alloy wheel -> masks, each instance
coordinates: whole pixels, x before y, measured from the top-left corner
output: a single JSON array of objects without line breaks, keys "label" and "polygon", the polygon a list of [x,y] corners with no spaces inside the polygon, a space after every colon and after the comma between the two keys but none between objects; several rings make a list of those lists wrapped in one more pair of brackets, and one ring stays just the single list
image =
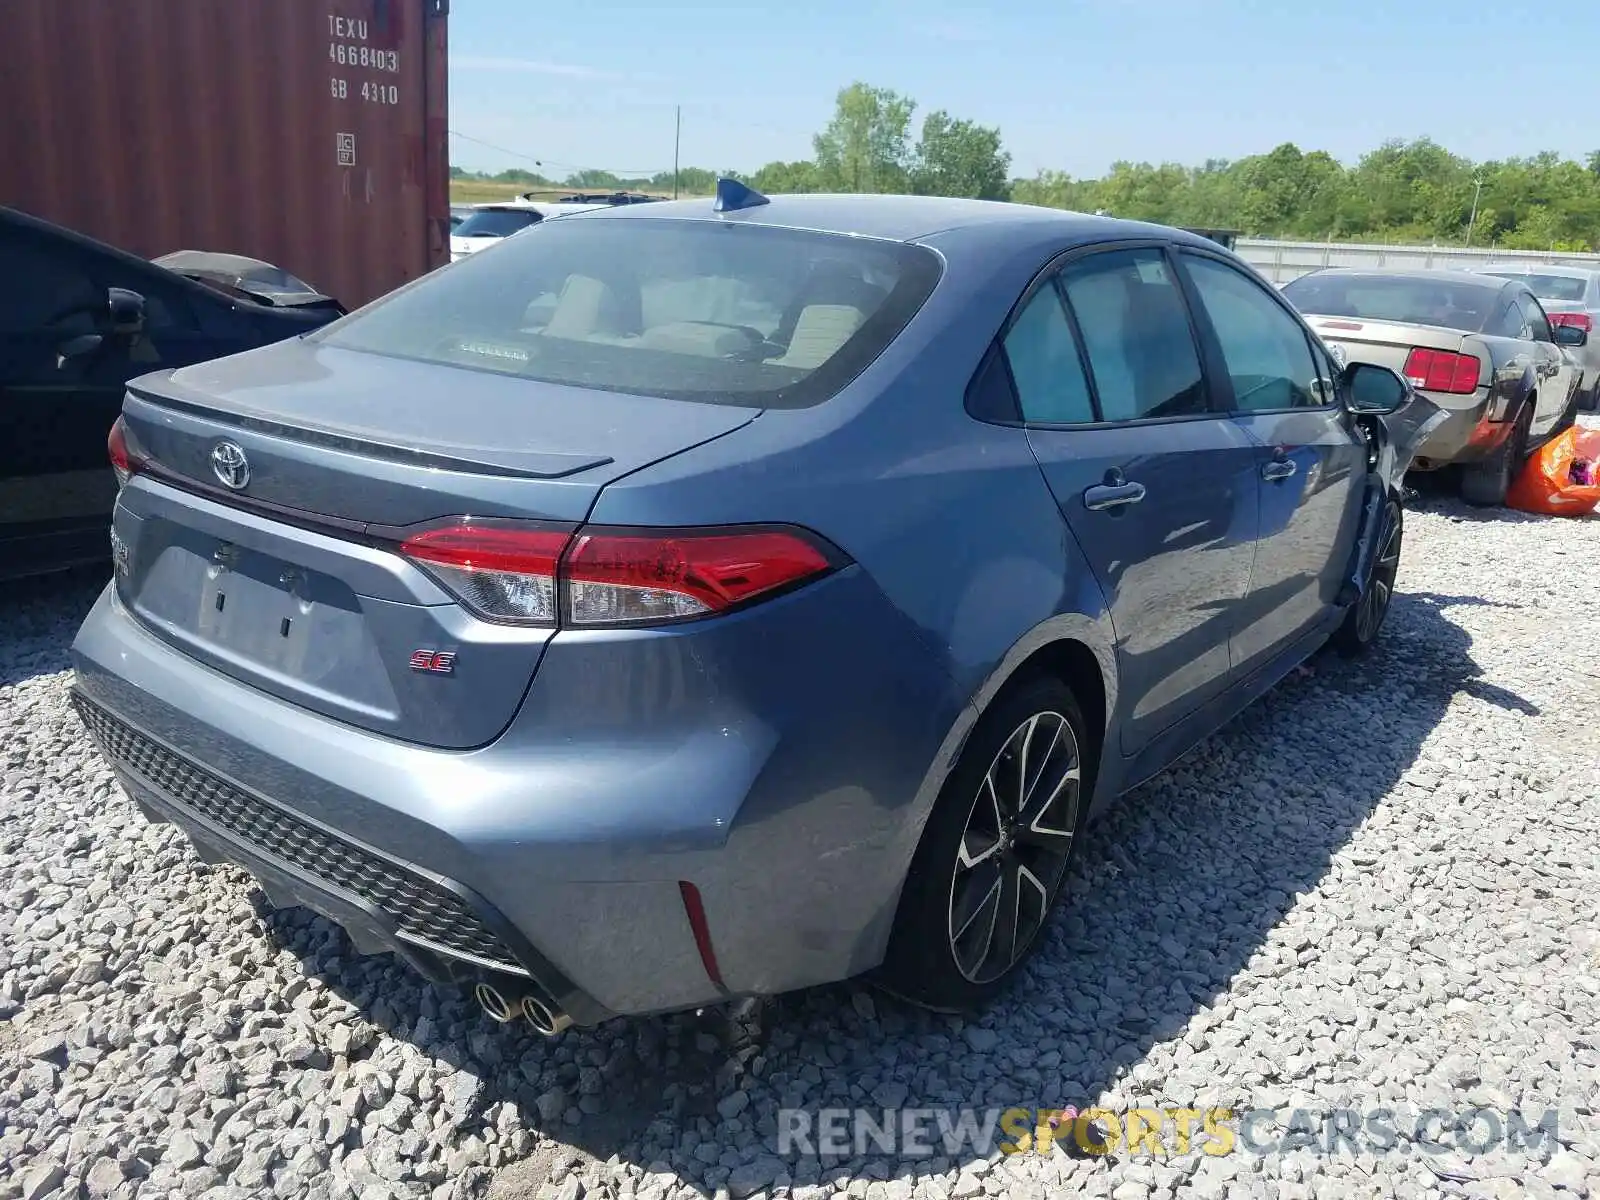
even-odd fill
[{"label": "alloy wheel", "polygon": [[957,969],[970,982],[981,985],[999,978],[1020,960],[1046,921],[1052,897],[1069,859],[1080,811],[1081,757],[1073,727],[1061,713],[1040,711],[1017,726],[992,762],[974,797],[952,871],[948,926],[950,950]]},{"label": "alloy wheel", "polygon": [[1393,520],[1382,548],[1373,566],[1372,577],[1361,599],[1357,622],[1357,636],[1362,643],[1370,642],[1376,635],[1385,617],[1392,598],[1401,554],[1402,526],[1398,510],[1391,508]]}]

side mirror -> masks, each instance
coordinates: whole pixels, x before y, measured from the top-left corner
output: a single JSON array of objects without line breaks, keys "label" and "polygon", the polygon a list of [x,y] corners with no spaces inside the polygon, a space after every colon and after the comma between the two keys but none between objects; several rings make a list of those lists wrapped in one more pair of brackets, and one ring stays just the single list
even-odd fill
[{"label": "side mirror", "polygon": [[1392,414],[1410,402],[1414,394],[1413,386],[1404,376],[1390,368],[1370,363],[1355,362],[1348,365],[1342,373],[1351,412],[1384,416]]},{"label": "side mirror", "polygon": [[109,330],[113,335],[136,336],[143,333],[146,319],[146,300],[141,294],[127,289],[112,287],[107,291],[107,309]]},{"label": "side mirror", "polygon": [[1572,348],[1580,348],[1586,345],[1588,338],[1588,331],[1579,326],[1563,324],[1553,326],[1553,339],[1556,345]]}]

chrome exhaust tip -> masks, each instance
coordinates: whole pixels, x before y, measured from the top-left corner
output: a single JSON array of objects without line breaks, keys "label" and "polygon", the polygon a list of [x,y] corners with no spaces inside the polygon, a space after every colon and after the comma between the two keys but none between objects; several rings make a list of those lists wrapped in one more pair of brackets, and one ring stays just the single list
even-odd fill
[{"label": "chrome exhaust tip", "polygon": [[474,988],[474,996],[485,1014],[498,1023],[507,1023],[519,1016],[520,1006],[516,1000],[507,997],[492,984],[486,981],[479,981]]},{"label": "chrome exhaust tip", "polygon": [[573,1024],[570,1016],[547,1004],[530,992],[523,997],[521,1007],[523,1016],[536,1031],[547,1037],[555,1037]]}]

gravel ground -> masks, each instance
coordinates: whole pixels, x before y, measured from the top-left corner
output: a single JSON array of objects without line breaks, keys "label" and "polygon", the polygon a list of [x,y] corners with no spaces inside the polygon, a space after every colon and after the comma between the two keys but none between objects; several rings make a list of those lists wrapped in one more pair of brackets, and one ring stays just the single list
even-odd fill
[{"label": "gravel ground", "polygon": [[[1323,657],[1129,800],[1089,836],[1046,947],[1009,998],[977,1023],[930,1016],[848,986],[783,998],[737,1020],[713,1014],[624,1023],[551,1041],[490,1025],[462,996],[427,988],[386,958],[356,959],[333,926],[300,911],[270,913],[243,873],[203,867],[172,827],[145,825],[97,759],[67,706],[66,646],[98,583],[84,576],[5,589],[0,607],[0,1197],[65,1195],[642,1197],[848,1194],[865,1200],[1082,1193],[1094,1196],[1543,1196],[1600,1193],[1600,635],[1600,518],[1568,521],[1482,514],[1427,496],[1411,511],[1401,586],[1380,653],[1357,665]],[[1171,1154],[979,1154],[777,1158],[780,1108],[1082,1106],[1098,1099],[1112,1109],[1218,1103],[1241,1108],[1519,1110],[1531,1125],[1555,1108],[1555,1136],[1526,1148],[1464,1144],[1426,1155],[1407,1131],[1394,1149]]]}]

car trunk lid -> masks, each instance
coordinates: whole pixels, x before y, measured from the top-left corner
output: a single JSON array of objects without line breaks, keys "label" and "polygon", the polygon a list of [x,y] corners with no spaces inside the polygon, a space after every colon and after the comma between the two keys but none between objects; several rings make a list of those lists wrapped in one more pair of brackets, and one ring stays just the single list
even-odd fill
[{"label": "car trunk lid", "polygon": [[465,748],[491,741],[514,715],[552,631],[476,620],[422,568],[394,553],[400,529],[458,516],[520,518],[574,528],[584,520],[601,488],[614,479],[747,425],[760,410],[555,386],[488,372],[416,363],[297,341],[135,381],[123,409],[128,441],[149,463],[122,492],[114,522],[120,599],[149,630],[200,662],[295,704],[385,734],[430,745]]},{"label": "car trunk lid", "polygon": [[1437,326],[1416,325],[1349,317],[1308,314],[1306,320],[1336,356],[1342,353],[1348,361],[1366,362],[1388,367],[1404,375],[1408,360],[1415,349],[1438,350],[1453,353],[1461,352],[1467,336],[1458,330]]}]

